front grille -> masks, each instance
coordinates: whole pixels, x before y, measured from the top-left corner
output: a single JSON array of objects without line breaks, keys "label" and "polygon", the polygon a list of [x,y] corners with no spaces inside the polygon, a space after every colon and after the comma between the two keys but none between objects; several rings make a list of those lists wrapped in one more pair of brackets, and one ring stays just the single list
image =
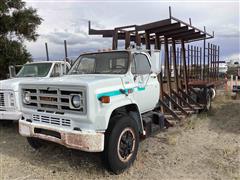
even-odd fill
[{"label": "front grille", "polygon": [[0,93],[0,107],[4,107],[5,106],[5,102],[4,93]]},{"label": "front grille", "polygon": [[33,115],[32,116],[32,120],[36,122],[40,122],[42,123],[56,125],[60,126],[71,127],[71,121],[70,119],[60,118],[43,115],[39,115],[35,114]]},{"label": "front grille", "polygon": [[[24,103],[24,106],[29,107],[33,107],[39,110],[45,110],[57,112],[73,112],[83,114],[87,113],[86,112],[86,100],[85,89],[81,88],[73,88],[69,87],[66,89],[67,88],[49,87],[41,87],[33,88],[29,87],[31,88],[26,88],[22,89],[22,95],[24,92],[28,92],[30,96],[30,102],[27,104]],[[75,109],[70,107],[70,99],[72,95],[79,95],[81,100],[81,104],[79,108]]]}]

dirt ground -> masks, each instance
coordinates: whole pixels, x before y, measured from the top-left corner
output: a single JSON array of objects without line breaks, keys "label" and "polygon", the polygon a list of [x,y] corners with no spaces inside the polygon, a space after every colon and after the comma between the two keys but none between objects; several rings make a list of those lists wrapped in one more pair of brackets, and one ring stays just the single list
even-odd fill
[{"label": "dirt ground", "polygon": [[232,100],[226,96],[221,95],[215,99],[212,108],[210,112],[192,116],[184,121],[183,125],[169,129],[145,140],[141,142],[137,159],[134,164],[129,170],[122,174],[117,176],[110,173],[102,167],[100,156],[98,153],[86,153],[67,149],[59,145],[51,144],[37,151],[33,150],[28,144],[25,138],[18,135],[17,124],[7,125],[0,123],[0,179],[22,180],[31,179],[160,179],[167,180],[178,179],[182,180],[191,179],[222,179],[226,180],[233,179],[240,180],[240,100]]}]

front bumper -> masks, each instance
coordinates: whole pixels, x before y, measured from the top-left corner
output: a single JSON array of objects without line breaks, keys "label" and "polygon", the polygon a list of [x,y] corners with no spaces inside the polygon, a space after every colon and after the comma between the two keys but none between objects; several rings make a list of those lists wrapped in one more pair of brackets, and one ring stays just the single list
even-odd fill
[{"label": "front bumper", "polygon": [[[47,125],[37,124],[32,123],[21,120],[19,120],[19,132],[22,136],[39,138],[45,140],[54,142],[65,146],[69,148],[76,149],[89,152],[102,152],[104,149],[104,133],[98,132],[87,132],[71,130],[67,130],[53,127],[48,127]],[[44,133],[45,130],[59,134],[59,136],[55,136]],[[43,132],[39,131],[39,129],[44,131]]]},{"label": "front bumper", "polygon": [[0,111],[0,120],[10,120],[19,121],[17,120],[21,119],[22,115],[22,113],[17,111]]}]

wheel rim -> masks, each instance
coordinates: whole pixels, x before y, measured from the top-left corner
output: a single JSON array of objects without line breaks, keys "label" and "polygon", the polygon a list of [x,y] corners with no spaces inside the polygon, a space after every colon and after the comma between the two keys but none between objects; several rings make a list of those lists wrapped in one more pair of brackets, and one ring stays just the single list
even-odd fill
[{"label": "wheel rim", "polygon": [[134,129],[129,128],[125,128],[122,132],[119,137],[117,150],[119,159],[123,162],[127,162],[132,157],[135,147],[135,138],[136,140],[135,134],[133,130]]}]

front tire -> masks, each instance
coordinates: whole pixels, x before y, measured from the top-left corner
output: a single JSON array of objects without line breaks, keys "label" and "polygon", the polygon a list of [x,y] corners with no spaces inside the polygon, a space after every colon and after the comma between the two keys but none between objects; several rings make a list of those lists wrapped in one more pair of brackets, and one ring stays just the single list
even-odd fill
[{"label": "front tire", "polygon": [[136,158],[139,144],[139,138],[138,127],[136,123],[133,119],[126,115],[122,115],[124,116],[116,117],[114,118],[109,121],[114,122],[112,126],[107,130],[106,134],[105,145],[104,156],[104,160],[109,170],[116,174],[120,174],[121,173],[132,165]]}]

